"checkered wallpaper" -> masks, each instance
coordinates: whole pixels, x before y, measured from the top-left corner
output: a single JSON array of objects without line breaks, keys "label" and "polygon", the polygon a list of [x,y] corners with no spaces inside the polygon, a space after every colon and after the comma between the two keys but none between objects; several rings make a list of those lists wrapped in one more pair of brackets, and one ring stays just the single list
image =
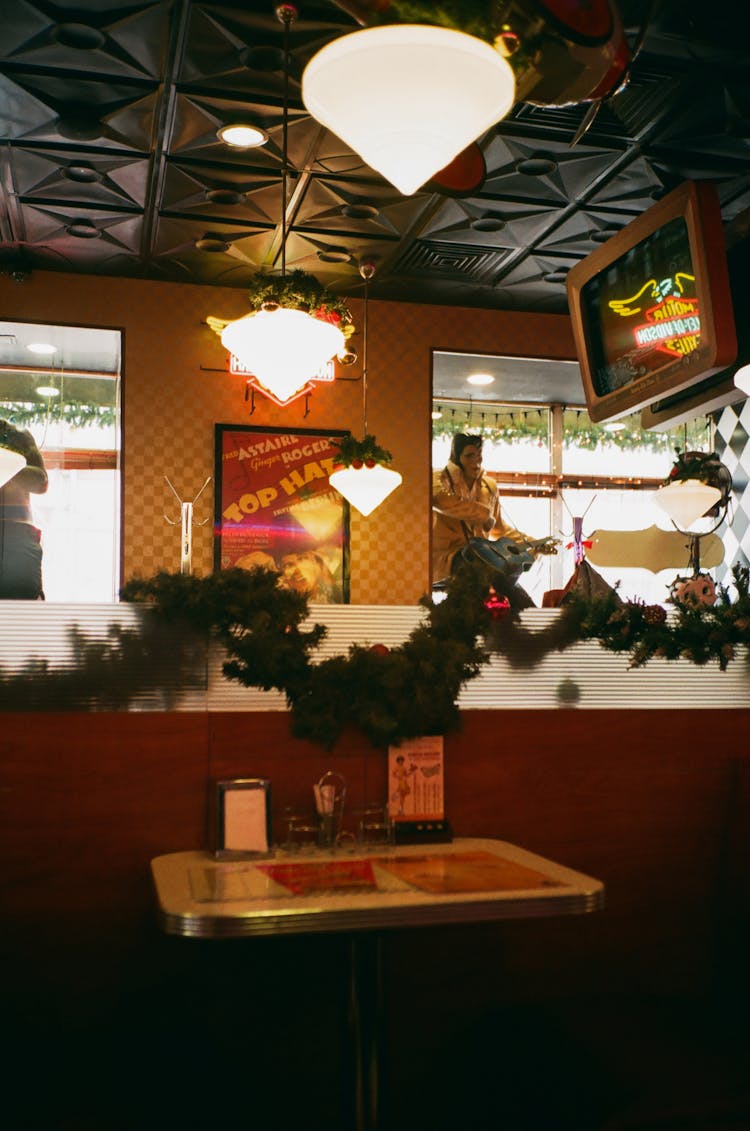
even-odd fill
[{"label": "checkered wallpaper", "polygon": [[[306,406],[303,398],[283,410],[257,395],[254,413],[244,398],[244,383],[227,375],[225,350],[205,320],[208,315],[232,319],[248,312],[244,291],[169,283],[36,272],[22,285],[0,275],[0,308],[7,319],[120,328],[124,330],[123,410],[124,556],[123,578],[180,568],[180,526],[170,526],[166,517],[179,520],[179,507],[164,478],[168,477],[183,500],[192,500],[214,470],[214,424],[221,423],[279,427],[348,429],[361,437],[363,421],[361,366],[342,370],[334,384],[317,388]],[[367,427],[393,455],[393,464],[405,481],[367,520],[353,512],[351,527],[351,600],[353,604],[416,604],[429,587],[431,350],[435,349],[557,357],[574,357],[569,319],[556,315],[533,315],[371,301],[369,311]],[[205,490],[195,509],[193,540],[193,569],[203,575],[212,570],[213,486]],[[351,303],[355,322],[361,325],[362,303]],[[362,354],[361,334],[354,343]]]},{"label": "checkered wallpaper", "polygon": [[726,583],[730,579],[733,564],[750,565],[750,399],[726,407],[715,415],[716,427],[715,450],[732,475],[733,481],[732,509],[727,524],[719,531],[725,546],[725,561],[716,571],[717,579]]}]

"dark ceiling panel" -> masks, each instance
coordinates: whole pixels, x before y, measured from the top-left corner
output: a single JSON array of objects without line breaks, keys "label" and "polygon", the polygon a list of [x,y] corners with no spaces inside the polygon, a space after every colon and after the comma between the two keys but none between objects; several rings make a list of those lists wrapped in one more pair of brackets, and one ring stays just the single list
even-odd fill
[{"label": "dark ceiling panel", "polygon": [[[587,105],[549,107],[520,103],[480,141],[487,170],[485,182],[463,197],[435,191],[435,184],[404,198],[336,137],[309,117],[301,102],[300,81],[304,66],[319,47],[358,26],[334,0],[301,3],[289,37],[287,216],[282,225],[284,37],[272,0],[161,0],[123,5],[121,0],[3,0],[0,45],[0,270],[50,269],[245,287],[256,271],[279,270],[282,232],[287,234],[286,263],[302,267],[344,294],[362,293],[358,265],[365,258],[379,261],[370,294],[379,298],[515,310],[566,311],[565,274],[595,246],[687,177],[716,181],[731,244],[746,241],[750,230],[750,57],[737,5],[730,15],[695,0],[623,0],[619,5],[630,44],[644,40],[623,89],[603,103],[588,132],[574,145]],[[262,149],[231,151],[216,136],[220,126],[249,117],[270,134]],[[642,38],[642,19],[652,13]]]}]

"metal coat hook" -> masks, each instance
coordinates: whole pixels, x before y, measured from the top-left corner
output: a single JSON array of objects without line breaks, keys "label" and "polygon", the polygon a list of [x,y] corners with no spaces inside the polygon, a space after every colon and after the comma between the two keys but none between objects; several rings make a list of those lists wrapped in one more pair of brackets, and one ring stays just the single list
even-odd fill
[{"label": "metal coat hook", "polygon": [[[181,545],[181,558],[180,573],[188,576],[192,571],[192,526],[204,526],[209,521],[208,518],[196,523],[193,517],[193,507],[213,478],[208,477],[199,491],[192,501],[183,501],[167,476],[163,477],[180,505]],[[175,526],[179,523],[165,514],[164,518],[169,525]]]}]

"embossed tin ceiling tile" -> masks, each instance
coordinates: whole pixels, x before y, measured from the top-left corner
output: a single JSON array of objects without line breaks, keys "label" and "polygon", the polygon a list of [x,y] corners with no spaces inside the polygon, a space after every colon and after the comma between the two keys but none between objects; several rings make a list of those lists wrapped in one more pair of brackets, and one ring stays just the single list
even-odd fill
[{"label": "embossed tin ceiling tile", "polygon": [[645,157],[639,156],[615,171],[598,186],[595,191],[587,195],[588,204],[611,207],[635,215],[644,211],[665,193],[665,187],[657,172]]},{"label": "embossed tin ceiling tile", "polygon": [[157,78],[168,34],[167,12],[150,3],[140,9],[132,8],[123,16],[103,11],[104,5],[97,5],[96,9],[88,12],[79,7],[66,13],[59,8],[60,19],[53,20],[49,10],[37,9],[24,24],[23,19],[14,20],[9,28],[3,23],[3,36],[8,54],[15,64],[66,71],[94,71],[102,75],[129,78]]},{"label": "embossed tin ceiling tile", "polygon": [[[467,225],[467,243],[483,243],[489,248],[522,248],[531,246],[546,231],[559,221],[559,209],[555,207],[535,206],[526,202],[498,200],[494,201],[473,198],[462,203]],[[460,231],[457,218],[450,232],[439,226],[441,218],[449,214],[441,211],[423,234],[444,239],[454,238],[453,234]]]},{"label": "embossed tin ceiling tile", "polygon": [[396,236],[413,229],[425,206],[425,197],[403,197],[389,186],[365,186],[314,176],[310,180],[295,218],[295,227],[325,227],[337,232],[347,232],[378,237]]},{"label": "embossed tin ceiling tile", "polygon": [[[376,279],[383,269],[383,263],[398,245],[393,241],[350,237],[343,239],[338,236],[327,238],[322,234],[318,239],[314,235],[296,230],[290,231],[287,246],[287,270],[301,269],[309,272],[326,285],[335,289],[345,288],[347,294],[362,292],[362,281],[358,268],[359,261],[373,259],[379,264]],[[327,259],[319,256],[332,248],[348,252],[350,258],[347,263],[339,258]],[[372,297],[372,286],[369,291]]]},{"label": "embossed tin ceiling tile", "polygon": [[[205,237],[209,229],[206,218],[187,219],[161,216],[156,226],[153,251],[154,257],[179,256],[183,264],[186,256],[200,258],[201,252],[197,248],[197,242]],[[225,254],[252,267],[255,271],[263,264],[272,243],[272,235],[265,229],[219,223],[212,223],[211,232],[216,237],[220,237],[231,246]]]},{"label": "embossed tin ceiling tile", "polygon": [[[281,219],[279,214],[281,195],[278,182],[261,176],[250,176],[239,170],[201,166],[196,168],[170,163],[166,169],[162,190],[161,213],[187,213],[205,216],[214,216],[230,223],[237,220],[254,222],[275,228]],[[272,194],[264,201],[264,193]]]},{"label": "embossed tin ceiling tile", "polygon": [[3,108],[3,116],[4,138],[9,141],[34,137],[52,129],[58,114],[47,102],[25,90],[23,86],[8,76],[0,74],[0,104]]},{"label": "embossed tin ceiling tile", "polygon": [[91,204],[100,209],[120,203],[141,208],[144,203],[144,190],[148,173],[148,162],[144,159],[117,158],[109,155],[91,154],[85,159],[79,159],[67,151],[32,150],[18,148],[12,154],[13,177],[20,200],[42,198],[47,201],[57,201],[67,204],[84,206]]}]

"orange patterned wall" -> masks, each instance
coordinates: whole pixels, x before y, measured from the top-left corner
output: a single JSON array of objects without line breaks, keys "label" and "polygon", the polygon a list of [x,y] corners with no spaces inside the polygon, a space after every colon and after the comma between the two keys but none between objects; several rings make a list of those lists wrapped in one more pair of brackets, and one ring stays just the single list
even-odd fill
[{"label": "orange patterned wall", "polygon": [[[361,436],[363,403],[360,365],[344,371],[332,386],[318,388],[310,400],[308,417],[304,416],[304,399],[283,410],[258,395],[253,416],[244,398],[244,385],[226,374],[226,355],[219,340],[204,322],[208,314],[232,319],[248,312],[243,290],[39,272],[21,284],[0,276],[0,315],[3,319],[120,328],[124,331],[123,400],[123,452],[124,498],[123,578],[180,568],[179,528],[170,527],[162,516],[175,513],[175,500],[163,479],[167,475],[182,498],[192,499],[214,469],[214,423],[348,430]],[[354,604],[415,604],[429,586],[429,515],[431,350],[435,349],[563,358],[575,356],[569,322],[566,316],[522,314],[371,301],[369,311],[367,426],[393,454],[395,467],[404,475],[404,484],[366,520],[352,512],[351,599]],[[196,509],[195,520],[210,519],[194,531],[193,563],[196,574],[211,572],[213,494],[207,489]],[[351,303],[355,321],[361,323],[361,302]]]}]

